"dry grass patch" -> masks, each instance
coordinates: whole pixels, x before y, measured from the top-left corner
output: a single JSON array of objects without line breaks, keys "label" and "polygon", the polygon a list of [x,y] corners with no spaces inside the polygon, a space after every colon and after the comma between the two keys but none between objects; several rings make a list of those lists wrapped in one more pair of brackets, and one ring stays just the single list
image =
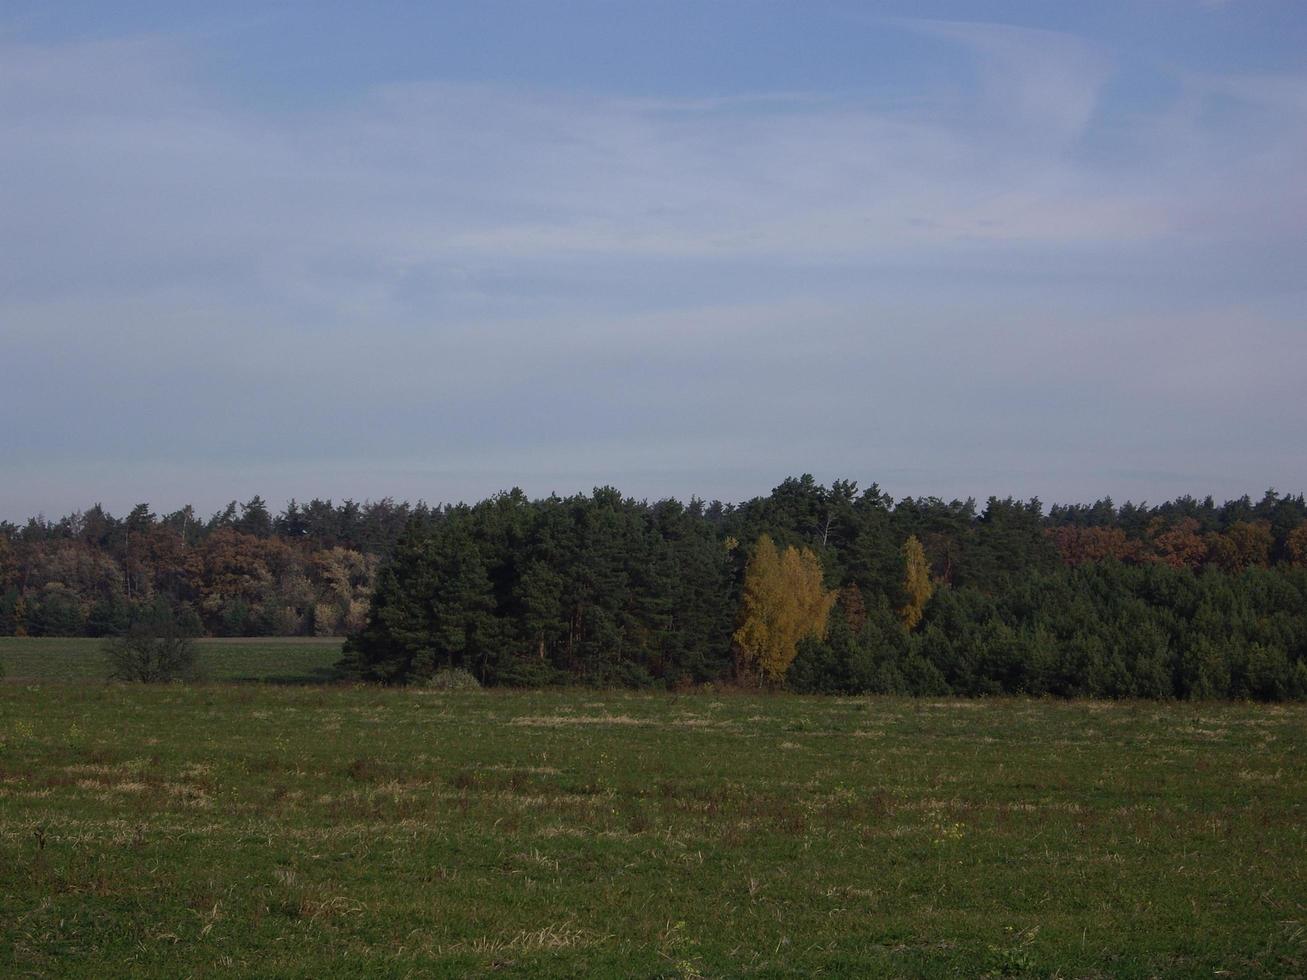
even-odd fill
[{"label": "dry grass patch", "polygon": [[509,723],[517,727],[560,727],[594,725],[649,726],[659,725],[657,721],[645,718],[638,718],[627,715],[606,715],[573,715],[527,716],[515,718]]},{"label": "dry grass patch", "polygon": [[498,956],[508,953],[529,953],[545,951],[589,949],[609,941],[612,937],[606,934],[565,924],[545,926],[536,930],[522,930],[511,935],[496,937],[479,937],[458,942],[444,948],[445,952],[471,952],[480,955]]}]

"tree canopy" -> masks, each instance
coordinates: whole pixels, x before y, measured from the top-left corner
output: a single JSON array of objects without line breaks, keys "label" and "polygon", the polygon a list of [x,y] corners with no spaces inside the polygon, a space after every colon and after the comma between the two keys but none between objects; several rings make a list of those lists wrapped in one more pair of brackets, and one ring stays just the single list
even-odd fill
[{"label": "tree canopy", "polygon": [[466,669],[484,684],[578,683],[639,686],[761,680],[807,690],[1274,698],[1303,696],[1307,655],[1307,509],[1302,496],[1267,494],[1225,502],[1185,497],[1154,506],[1110,501],[1045,508],[1039,500],[903,498],[841,479],[827,487],[804,475],[743,503],[632,499],[612,488],[532,500],[516,489],[473,504],[432,506],[376,502],[291,501],[276,515],[259,496],[202,520],[190,506],[161,516],[143,504],[118,518],[98,505],[56,521],[0,524],[0,634],[120,636],[164,611],[189,632],[217,635],[349,634],[345,666],[357,678],[403,684],[448,669]]}]

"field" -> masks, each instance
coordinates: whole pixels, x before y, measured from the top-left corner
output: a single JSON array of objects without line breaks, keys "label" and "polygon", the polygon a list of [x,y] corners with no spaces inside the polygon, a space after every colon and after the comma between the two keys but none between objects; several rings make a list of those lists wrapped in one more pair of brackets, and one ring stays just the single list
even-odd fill
[{"label": "field", "polygon": [[463,976],[1131,976],[1302,975],[1307,969],[1307,711],[1304,706],[807,698],[701,694],[680,697],[571,691],[462,693],[275,685],[129,686],[3,683],[0,691],[0,974],[15,976]]},{"label": "field", "polygon": [[[335,663],[341,658],[342,637],[316,638],[261,638],[203,639],[196,641],[202,674],[206,679],[218,681],[259,681],[269,683],[321,683],[333,680]],[[28,638],[0,637],[0,663],[7,681],[63,681],[104,680],[105,666],[102,652],[103,640],[88,638]]]}]

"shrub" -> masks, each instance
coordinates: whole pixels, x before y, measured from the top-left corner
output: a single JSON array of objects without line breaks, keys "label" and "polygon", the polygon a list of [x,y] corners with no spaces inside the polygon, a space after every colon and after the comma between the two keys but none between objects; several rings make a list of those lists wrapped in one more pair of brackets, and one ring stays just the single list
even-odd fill
[{"label": "shrub", "polygon": [[436,671],[426,682],[425,686],[429,689],[444,691],[472,691],[481,689],[481,684],[473,674],[465,669],[459,668],[444,668]]},{"label": "shrub", "polygon": [[160,627],[143,624],[134,625],[125,635],[107,640],[103,647],[110,680],[153,683],[195,679],[197,669],[197,652],[193,639],[170,623]]},{"label": "shrub", "polygon": [[62,585],[55,583],[46,586],[28,613],[26,625],[31,636],[77,636],[83,633],[85,622],[84,616],[76,593]]}]

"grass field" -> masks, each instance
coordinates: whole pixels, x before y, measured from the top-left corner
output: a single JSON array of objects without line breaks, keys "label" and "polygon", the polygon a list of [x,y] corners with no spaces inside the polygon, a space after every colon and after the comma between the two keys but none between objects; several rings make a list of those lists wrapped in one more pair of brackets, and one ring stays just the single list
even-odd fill
[{"label": "grass field", "polygon": [[942,701],[568,692],[440,694],[418,691],[254,685],[134,687],[79,684],[0,684],[0,974],[12,976],[607,976],[1202,976],[1302,976],[1307,966],[1307,708],[1296,706],[1115,704],[1008,700]]},{"label": "grass field", "polygon": [[[217,681],[261,681],[271,683],[324,683],[335,678],[334,664],[341,658],[342,637],[287,638],[262,638],[204,639],[196,640],[202,677]],[[0,637],[0,662],[7,681],[43,681],[104,680],[103,640],[90,638],[30,638]]]}]

